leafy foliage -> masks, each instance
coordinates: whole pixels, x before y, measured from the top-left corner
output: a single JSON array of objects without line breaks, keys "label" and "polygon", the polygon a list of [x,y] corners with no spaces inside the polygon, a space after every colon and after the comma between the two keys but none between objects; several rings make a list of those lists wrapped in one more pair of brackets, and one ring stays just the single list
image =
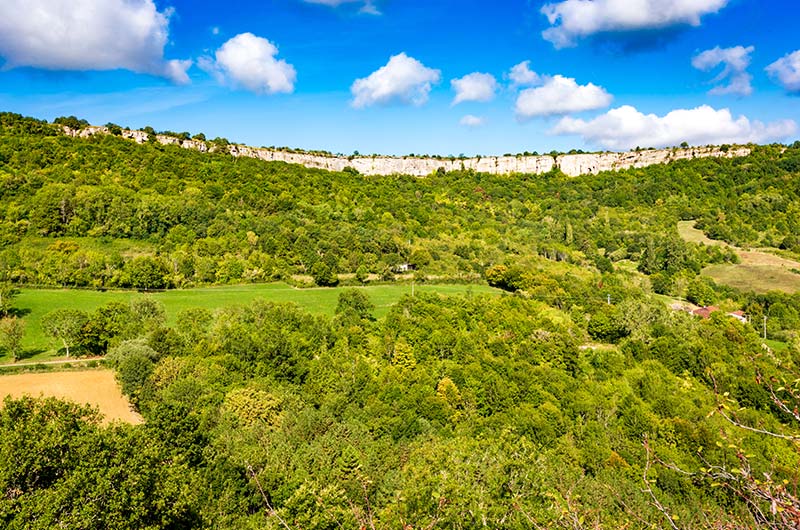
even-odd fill
[{"label": "leafy foliage", "polygon": [[[735,260],[730,250],[683,242],[676,235],[677,219],[696,219],[708,234],[738,244],[773,244],[796,232],[800,196],[793,161],[798,148],[759,147],[746,159],[695,160],[572,180],[556,173],[511,178],[456,171],[423,179],[398,176],[377,179],[151,145],[138,146],[113,136],[71,140],[43,122],[2,114],[0,120],[0,180],[2,187],[0,274],[10,281],[152,289],[200,283],[256,281],[309,273],[319,285],[349,280],[343,274],[392,276],[395,265],[412,263],[425,275],[485,280],[508,291],[503,297],[407,295],[379,321],[361,291],[344,290],[333,318],[308,314],[296,306],[259,301],[215,311],[187,310],[169,328],[163,309],[151,300],[106,304],[87,316],[78,341],[83,351],[108,355],[124,390],[147,421],[141,427],[101,426],[94,412],[51,400],[7,400],[0,412],[0,526],[11,528],[409,528],[622,528],[663,527],[675,521],[688,528],[779,527],[797,497],[788,486],[800,480],[794,403],[800,350],[800,295],[739,293],[696,277],[705,264]],[[655,292],[726,307],[705,321],[669,308]],[[756,328],[724,314],[739,306],[758,324],[767,315],[770,337],[784,339],[783,350],[765,348]]]}]

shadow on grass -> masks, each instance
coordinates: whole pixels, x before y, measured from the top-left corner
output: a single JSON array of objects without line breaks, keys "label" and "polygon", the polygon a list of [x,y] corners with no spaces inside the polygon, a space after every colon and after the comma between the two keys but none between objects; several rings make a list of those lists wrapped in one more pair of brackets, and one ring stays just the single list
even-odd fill
[{"label": "shadow on grass", "polygon": [[[21,352],[17,361],[18,362],[24,361],[29,359],[37,355],[45,352],[46,350],[38,348],[34,348],[32,349],[28,349]],[[0,358],[0,362],[10,362],[13,360],[11,355],[7,354]]]}]

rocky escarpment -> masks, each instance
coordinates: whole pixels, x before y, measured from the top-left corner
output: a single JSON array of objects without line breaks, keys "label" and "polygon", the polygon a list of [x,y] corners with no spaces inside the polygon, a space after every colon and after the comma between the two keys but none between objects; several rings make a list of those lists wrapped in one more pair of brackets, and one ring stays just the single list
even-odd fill
[{"label": "rocky escarpment", "polygon": [[[155,141],[165,145],[175,145],[204,152],[225,149],[233,156],[251,157],[267,161],[278,161],[333,171],[341,171],[349,167],[365,175],[382,175],[401,174],[417,176],[426,176],[439,171],[473,170],[479,172],[504,175],[513,174],[542,174],[557,168],[567,175],[574,176],[668,163],[676,160],[713,157],[731,158],[750,155],[750,149],[746,147],[735,147],[727,148],[711,146],[707,147],[679,148],[616,153],[547,155],[533,156],[495,156],[451,159],[447,158],[414,157],[366,156],[351,157],[302,153],[230,144],[220,147],[208,142],[156,134]],[[87,137],[98,134],[111,134],[106,127],[92,126],[77,130],[64,127],[65,134],[76,137]],[[122,130],[122,136],[140,143],[148,142],[148,133],[136,130]]]}]

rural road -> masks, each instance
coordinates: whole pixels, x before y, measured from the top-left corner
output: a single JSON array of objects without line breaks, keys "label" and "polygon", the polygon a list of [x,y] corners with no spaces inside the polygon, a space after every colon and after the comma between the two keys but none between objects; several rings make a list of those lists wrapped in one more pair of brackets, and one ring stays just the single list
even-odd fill
[{"label": "rural road", "polygon": [[101,357],[91,357],[87,358],[81,358],[46,361],[36,361],[12,363],[6,363],[0,364],[0,369],[4,368],[19,367],[42,365],[53,365],[75,363],[81,363],[93,361],[98,361],[104,359]]}]

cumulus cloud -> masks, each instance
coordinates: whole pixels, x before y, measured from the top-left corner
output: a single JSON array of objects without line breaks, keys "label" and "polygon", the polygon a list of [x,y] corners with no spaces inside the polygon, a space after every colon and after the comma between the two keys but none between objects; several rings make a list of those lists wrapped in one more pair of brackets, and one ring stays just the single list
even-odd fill
[{"label": "cumulus cloud", "polygon": [[526,60],[512,67],[507,77],[511,80],[512,87],[531,86],[540,84],[542,80],[540,75],[530,69],[530,61]]},{"label": "cumulus cloud", "polygon": [[441,78],[441,71],[427,67],[417,60],[402,53],[391,57],[387,64],[365,78],[358,79],[351,85],[351,92],[353,96],[352,106],[356,108],[363,108],[371,105],[398,102],[405,104],[421,105],[427,102],[432,85],[438,83]]},{"label": "cumulus cloud", "polygon": [[498,83],[493,75],[486,73],[479,73],[475,72],[467,75],[461,78],[451,80],[451,85],[456,94],[453,101],[453,105],[463,102],[470,101],[486,102],[492,100],[498,87]]},{"label": "cumulus cloud", "polygon": [[459,122],[460,125],[468,127],[477,127],[482,126],[485,122],[485,118],[479,117],[472,115],[465,115]]},{"label": "cumulus cloud", "polygon": [[559,115],[608,107],[613,98],[604,88],[590,83],[583,85],[578,85],[574,79],[558,75],[542,79],[544,84],[540,87],[526,89],[520,92],[516,102],[516,114],[519,119],[528,119],[533,117]]},{"label": "cumulus cloud", "polygon": [[749,95],[753,92],[751,84],[752,76],[746,71],[751,61],[750,54],[755,50],[753,46],[746,47],[738,46],[727,48],[718,47],[701,52],[692,59],[692,67],[702,71],[708,71],[724,64],[723,71],[711,81],[717,84],[727,80],[727,84],[718,85],[708,92],[712,95],[722,95],[731,94],[745,96]]},{"label": "cumulus cloud", "polygon": [[278,48],[268,40],[250,33],[242,33],[225,42],[215,53],[215,59],[204,57],[197,61],[200,67],[216,76],[220,82],[243,88],[258,94],[293,93],[296,77],[295,68],[284,60],[277,59]]},{"label": "cumulus cloud", "polygon": [[733,143],[761,143],[783,139],[797,132],[797,124],[790,119],[767,124],[757,121],[751,121],[745,116],[733,117],[729,109],[718,110],[705,105],[696,108],[674,110],[663,116],[642,113],[632,106],[621,106],[589,121],[565,117],[550,131],[556,135],[581,135],[586,142],[615,150],[622,150],[637,146],[662,147],[678,145],[684,141],[694,145]]},{"label": "cumulus cloud", "polygon": [[542,36],[557,48],[574,46],[578,39],[600,33],[634,31],[658,29],[681,25],[700,26],[702,16],[718,12],[728,4],[730,0],[566,0],[559,2],[546,4],[540,9],[552,26],[543,32]]},{"label": "cumulus cloud", "polygon": [[167,78],[176,83],[189,83],[187,71],[192,61],[164,60],[164,46],[168,42],[170,10],[159,12],[152,0],[1,0],[0,5],[0,54],[5,60],[4,68],[31,67],[52,70],[67,70],[72,71],[125,69]]},{"label": "cumulus cloud", "polygon": [[766,69],[769,75],[784,87],[788,92],[800,92],[800,49],[789,54],[769,65]]}]

